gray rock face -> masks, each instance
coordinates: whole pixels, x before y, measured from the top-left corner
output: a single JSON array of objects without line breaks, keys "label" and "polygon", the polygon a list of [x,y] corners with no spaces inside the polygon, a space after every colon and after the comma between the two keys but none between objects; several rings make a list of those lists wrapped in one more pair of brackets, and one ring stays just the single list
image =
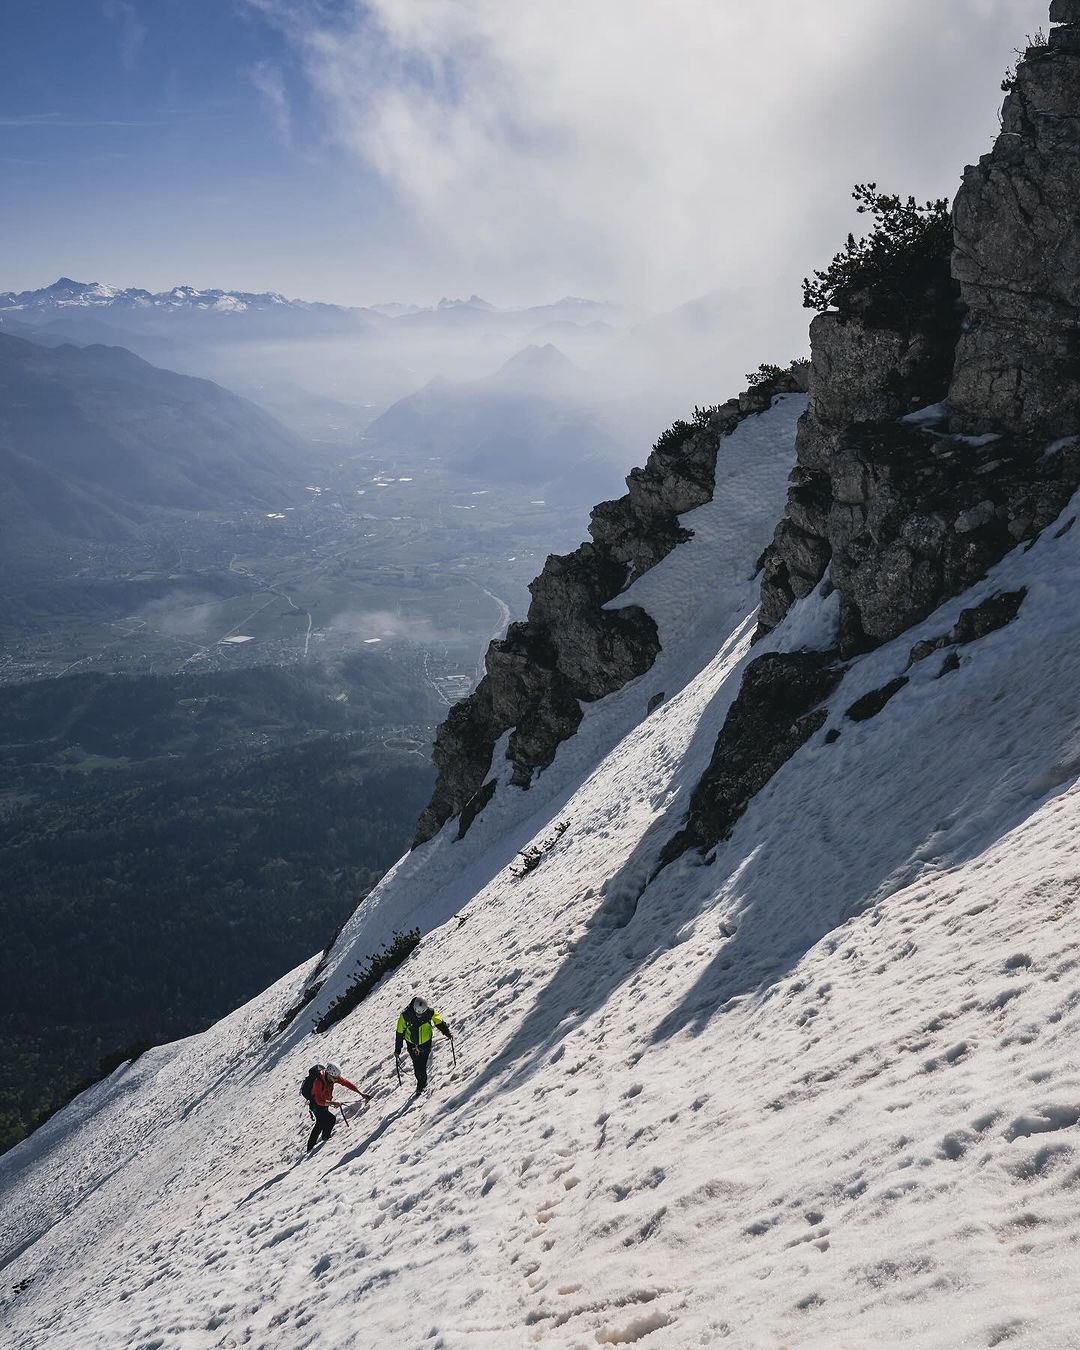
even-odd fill
[{"label": "gray rock face", "polygon": [[[798,460],[785,514],[765,555],[758,637],[776,627],[794,601],[808,594],[826,572],[841,595],[842,650],[849,654],[889,639],[977,579],[1012,546],[1046,526],[1079,482],[1074,451],[1055,462],[1041,458],[1048,440],[1080,432],[1080,0],[1056,0],[1050,46],[1030,49],[1017,68],[1015,87],[1005,105],[1003,130],[992,152],[967,172],[956,203],[953,271],[968,311],[961,333],[946,296],[930,300],[921,332],[894,332],[829,313],[812,323],[811,400],[797,439]],[[1007,438],[984,450],[895,423],[915,406],[943,401],[948,394],[953,432],[1005,432]]]},{"label": "gray rock face", "polygon": [[825,721],[825,710],[813,711],[842,678],[843,670],[828,653],[765,654],[747,665],[737,698],[730,709],[718,737],[709,766],[693,793],[686,827],[668,843],[661,856],[662,867],[692,848],[707,849],[728,836],[752,798]]},{"label": "gray rock face", "polygon": [[[827,572],[840,600],[839,656],[852,655],[892,639],[983,576],[1005,553],[1051,524],[1080,484],[1080,444],[1048,449],[1048,441],[1080,433],[1080,0],[1054,0],[1049,47],[1030,50],[1020,64],[998,142],[977,168],[968,169],[956,204],[953,273],[969,311],[962,335],[952,295],[927,293],[917,325],[904,332],[871,325],[865,305],[852,314],[821,314],[813,324],[810,402],[797,438],[798,460],[783,518],[765,555],[758,637],[776,627],[794,601],[808,594]],[[748,666],[706,773],[694,793],[687,823],[662,854],[665,863],[691,847],[708,847],[727,836],[749,800],[820,725],[823,713],[813,710],[840,676],[828,655],[806,653],[762,658]],[[972,641],[1015,617],[1024,595],[1018,590],[963,612],[950,634],[915,646],[913,662],[947,645]],[[875,716],[908,685],[902,674],[847,709],[853,721]],[[949,435],[932,418],[920,426],[899,420],[910,411],[943,401],[950,395],[952,432],[1001,433],[993,437]],[[945,659],[941,676],[959,667],[955,652]]]},{"label": "gray rock face", "polygon": [[800,423],[797,441],[800,467],[814,471],[828,471],[832,455],[843,433],[854,423],[897,418],[936,401],[945,393],[953,359],[953,333],[949,328],[909,332],[868,326],[864,321],[830,312],[817,315],[810,327],[812,350],[808,409]]},{"label": "gray rock face", "polygon": [[589,528],[592,539],[569,555],[552,555],[531,585],[532,600],[526,622],[512,624],[504,638],[489,645],[485,676],[473,693],[453,708],[438,732],[433,756],[438,775],[434,796],[417,824],[416,845],[433,836],[447,820],[460,815],[459,838],[495,792],[489,779],[495,745],[507,731],[513,783],[527,789],[536,773],[551,764],[559,745],[578,729],[584,704],[610,694],[650,668],[661,648],[655,622],[638,606],[606,611],[603,606],[690,536],[677,517],[712,499],[717,455],[723,439],[745,418],[769,407],[775,394],[798,391],[797,377],[784,374],[721,406],[704,425],[683,425],[676,434],[663,437],[643,468],[635,468],[627,478],[628,494],[594,508]]},{"label": "gray rock face", "polygon": [[908,676],[898,676],[885,685],[867,693],[846,709],[845,715],[848,719],[858,722],[868,720],[878,715],[891,700],[898,693],[910,682]]},{"label": "gray rock face", "polygon": [[858,318],[829,313],[818,315],[811,324],[812,358],[809,383],[810,403],[800,423],[796,443],[797,459],[786,511],[762,560],[764,568],[758,638],[777,626],[793,602],[809,594],[822,578],[832,556],[829,520],[835,496],[834,469],[842,438],[853,424],[898,417],[944,398],[951,370],[955,332],[953,315],[947,311],[940,321],[915,332],[870,326]]},{"label": "gray rock face", "polygon": [[840,649],[846,656],[888,641],[927,616],[946,598],[967,589],[1019,542],[1044,530],[1064,508],[1080,480],[1080,447],[1073,446],[1053,455],[1034,457],[1027,441],[1008,437],[983,445],[945,437],[912,426],[891,422],[856,425],[841,440],[833,465],[834,496],[826,526],[832,551],[830,578],[840,594]]},{"label": "gray rock face", "polygon": [[1080,5],[1074,0],[1054,0],[1050,18],[1070,26],[1051,30],[1049,48],[1030,50],[1017,69],[1015,85],[1004,105],[1002,130],[992,151],[966,170],[955,206],[956,249],[952,268],[970,313],[959,347],[950,397],[954,430],[1003,429],[1051,438],[1080,431]]},{"label": "gray rock face", "polygon": [[967,645],[1005,626],[1016,618],[1027,593],[1026,586],[1014,592],[1000,592],[989,597],[978,605],[963,610],[949,633],[922,640],[912,647],[909,659],[909,665],[923,660],[933,653],[949,645]]}]

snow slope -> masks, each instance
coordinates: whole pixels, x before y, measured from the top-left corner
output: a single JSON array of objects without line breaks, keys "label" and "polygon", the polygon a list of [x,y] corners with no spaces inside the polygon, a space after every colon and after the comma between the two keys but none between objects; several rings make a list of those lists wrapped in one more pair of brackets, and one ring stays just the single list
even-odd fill
[{"label": "snow slope", "polygon": [[[1080,661],[1080,530],[1050,531],[903,638],[855,662],[831,698],[829,722],[769,784],[710,862],[688,856],[645,884],[708,757],[748,654],[755,590],[748,573],[778,511],[800,399],[786,399],[725,442],[716,501],[684,519],[697,532],[628,595],[656,615],[665,645],[654,671],[587,711],[581,730],[527,794],[504,786],[461,844],[450,830],[399,863],[338,939],[321,995],[285,1034],[262,1038],[311,977],[313,961],[203,1035],[152,1052],[85,1095],[0,1162],[0,1319],[5,1343],[53,1347],[552,1346],[921,1347],[1078,1345],[1080,938],[1077,934],[1080,733],[1074,674]],[[946,631],[966,604],[1022,584],[1029,593],[1013,624],[960,651],[960,670],[939,679],[940,654],[911,668],[909,682],[872,721],[851,723],[843,710],[902,671],[914,640]],[[389,1058],[395,1012],[416,989],[432,997],[457,1031],[458,1073],[439,1045],[432,1094],[418,1104],[394,1084]],[[377,1098],[308,1159],[298,1084],[308,1064],[332,1057]],[[325,1038],[307,1031],[362,957],[414,922],[429,930],[416,954]],[[799,605],[768,645],[825,644],[834,614],[818,594]],[[515,851],[552,840],[558,821],[569,825],[533,872],[515,877]]]}]

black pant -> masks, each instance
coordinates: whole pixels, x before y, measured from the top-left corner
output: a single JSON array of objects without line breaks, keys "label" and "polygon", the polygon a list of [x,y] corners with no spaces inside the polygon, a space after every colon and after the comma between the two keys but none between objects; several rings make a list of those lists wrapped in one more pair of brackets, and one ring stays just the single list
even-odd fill
[{"label": "black pant", "polygon": [[418,1047],[407,1042],[407,1046],[416,1079],[418,1094],[426,1088],[427,1082],[427,1066],[432,1046],[430,1041]]},{"label": "black pant", "polygon": [[308,1151],[313,1149],[321,1133],[323,1139],[328,1141],[336,1124],[336,1118],[330,1110],[324,1106],[312,1105],[312,1110],[315,1116],[315,1123],[309,1136],[307,1147]]}]

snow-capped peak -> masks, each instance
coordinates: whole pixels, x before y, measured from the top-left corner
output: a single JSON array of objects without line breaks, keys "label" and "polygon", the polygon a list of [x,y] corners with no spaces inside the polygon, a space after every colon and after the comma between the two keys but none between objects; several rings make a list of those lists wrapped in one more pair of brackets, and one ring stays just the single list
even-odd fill
[{"label": "snow-capped peak", "polygon": [[474,294],[467,299],[442,297],[437,304],[437,310],[470,309],[488,312],[493,311],[496,307]]},{"label": "snow-capped peak", "polygon": [[84,283],[62,276],[49,286],[33,291],[0,293],[0,309],[38,312],[75,306],[124,309],[151,307],[160,311],[210,310],[220,313],[233,313],[289,307],[304,310],[311,308],[308,302],[288,299],[277,292],[252,293],[218,289],[201,289],[188,285],[177,285],[166,291],[154,293],[135,287],[122,288],[94,282]]}]

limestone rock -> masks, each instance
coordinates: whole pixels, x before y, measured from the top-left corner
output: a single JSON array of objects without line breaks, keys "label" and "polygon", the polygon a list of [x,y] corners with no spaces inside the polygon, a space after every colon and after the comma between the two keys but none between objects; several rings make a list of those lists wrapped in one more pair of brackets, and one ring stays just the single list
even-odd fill
[{"label": "limestone rock", "polygon": [[[1080,430],[1080,28],[1052,29],[1049,48],[1030,49],[1017,68],[1015,84],[1004,106],[1002,130],[991,152],[966,170],[955,206],[956,249],[952,266],[968,310],[968,320],[959,344],[950,397],[954,430],[1005,429],[1050,439]],[[1080,23],[1080,7],[1075,0],[1055,0],[1050,16],[1057,22]]]},{"label": "limestone rock", "polygon": [[842,440],[834,464],[835,497],[826,527],[832,552],[830,577],[840,596],[840,650],[846,656],[888,641],[930,614],[945,599],[968,588],[1023,538],[1030,538],[1053,522],[1080,483],[1080,450],[1073,446],[1051,456],[1034,456],[1026,440],[1008,437],[986,445],[934,435],[913,426],[880,422],[852,428]]},{"label": "limestone rock", "polygon": [[1021,588],[1016,591],[997,593],[978,605],[962,611],[950,634],[950,641],[960,646],[980,639],[1012,622],[1017,616],[1027,593],[1026,588]]},{"label": "limestone rock", "polygon": [[839,433],[829,456],[828,474],[810,482],[797,470],[784,518],[765,557],[759,633],[778,624],[792,600],[807,594],[828,566],[831,583],[841,594],[840,651],[848,656],[893,638],[931,613],[942,601],[973,584],[1012,547],[1047,527],[1065,506],[1080,480],[1080,452],[1075,445],[1048,456],[1036,455],[1026,438],[1006,437],[983,442],[942,435],[920,427],[890,420],[858,423]]},{"label": "limestone rock", "polygon": [[811,346],[810,401],[796,440],[801,468],[827,472],[831,455],[841,434],[854,423],[900,417],[941,398],[947,386],[953,358],[953,330],[949,324],[912,332],[872,326],[860,320],[831,312],[817,315],[810,325]]},{"label": "limestone rock", "polygon": [[582,717],[582,704],[607,696],[650,668],[661,648],[655,622],[637,606],[608,611],[603,606],[690,536],[677,517],[712,499],[717,455],[722,441],[744,418],[769,407],[775,394],[795,392],[802,377],[794,372],[779,375],[714,410],[709,418],[679,426],[661,440],[644,467],[631,470],[623,498],[596,506],[590,521],[590,540],[568,555],[552,555],[530,587],[532,598],[526,622],[512,624],[503,639],[491,643],[486,656],[486,675],[472,695],[454,707],[438,732],[433,756],[438,774],[434,796],[418,822],[415,843],[422,843],[458,815],[460,838],[496,791],[492,760],[496,743],[506,732],[512,784],[524,788],[553,760],[559,745],[576,731]]},{"label": "limestone rock", "polygon": [[846,709],[845,716],[849,719],[857,722],[871,719],[880,713],[890,700],[909,683],[909,677],[899,675],[885,685],[862,696]]},{"label": "limestone rock", "polygon": [[1005,626],[1016,618],[1027,592],[1025,587],[1013,592],[998,592],[977,605],[963,610],[950,632],[931,639],[921,640],[912,647],[909,660],[909,665],[922,660],[934,652],[950,645],[964,645],[977,640]]},{"label": "limestone rock", "polygon": [[752,798],[825,721],[825,710],[814,711],[840,680],[843,670],[828,653],[799,652],[764,654],[746,667],[740,689],[716,741],[710,764],[694,791],[685,828],[667,844],[660,860],[663,866],[691,848],[707,849],[728,836]]},{"label": "limestone rock", "polygon": [[416,832],[417,841],[429,838],[439,830],[444,822],[459,813],[479,789],[490,767],[494,742],[492,731],[495,724],[491,704],[491,680],[486,675],[469,697],[454,705],[438,730],[432,757],[437,775],[433,797],[419,819]]},{"label": "limestone rock", "polygon": [[939,317],[915,332],[874,326],[859,318],[832,313],[819,314],[811,324],[812,359],[809,374],[810,403],[800,423],[796,443],[797,461],[785,513],[762,560],[764,571],[757,638],[763,636],[780,622],[793,602],[809,594],[823,577],[832,555],[829,522],[836,487],[834,470],[841,439],[853,424],[898,418],[942,399],[948,387],[957,328],[950,295],[942,297]]}]

